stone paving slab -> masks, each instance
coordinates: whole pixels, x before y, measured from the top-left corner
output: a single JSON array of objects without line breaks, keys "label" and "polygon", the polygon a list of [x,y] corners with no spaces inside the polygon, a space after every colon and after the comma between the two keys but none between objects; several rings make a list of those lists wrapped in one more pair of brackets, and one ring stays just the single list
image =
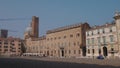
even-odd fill
[{"label": "stone paving slab", "polygon": [[[36,58],[36,57],[12,57],[12,58],[9,58],[9,57],[0,58],[0,68],[120,68],[120,66],[110,66],[110,65],[98,65],[98,64],[95,64],[93,63],[94,61],[93,59],[81,59],[80,57],[79,59],[75,59],[75,58],[39,58],[38,57]],[[89,63],[91,61],[91,63],[93,63],[93,64],[88,64],[83,62],[88,62]],[[92,61],[93,60],[93,62]]]},{"label": "stone paving slab", "polygon": [[19,57],[25,59],[38,60],[47,61],[51,61],[64,62],[76,63],[80,63],[91,64],[103,65],[116,66],[120,66],[120,59],[105,59],[101,60],[97,59],[85,58],[54,58],[50,57],[52,58],[48,57],[43,57],[45,58],[41,57]]}]

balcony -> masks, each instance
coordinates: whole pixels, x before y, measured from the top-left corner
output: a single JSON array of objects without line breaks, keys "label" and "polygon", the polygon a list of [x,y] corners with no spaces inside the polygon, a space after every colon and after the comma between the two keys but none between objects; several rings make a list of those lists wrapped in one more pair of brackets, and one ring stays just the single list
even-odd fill
[{"label": "balcony", "polygon": [[120,51],[116,50],[110,50],[107,52],[112,53],[118,53]]}]

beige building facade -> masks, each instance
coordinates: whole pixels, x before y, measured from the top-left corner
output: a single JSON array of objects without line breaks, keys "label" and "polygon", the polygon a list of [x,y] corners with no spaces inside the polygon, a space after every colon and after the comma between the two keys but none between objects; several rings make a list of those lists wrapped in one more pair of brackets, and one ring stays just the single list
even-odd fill
[{"label": "beige building facade", "polygon": [[46,44],[46,37],[44,36],[40,36],[42,37],[36,38],[32,39],[34,38],[29,38],[25,40],[26,42],[25,43],[26,49],[26,53],[32,55],[36,54],[42,56],[40,55],[45,55],[46,57],[47,51],[46,47],[47,49]]},{"label": "beige building facade", "polygon": [[89,28],[89,25],[86,23],[79,23],[81,24],[76,24],[68,26],[55,29],[51,30],[48,30],[46,36],[46,44],[48,52],[47,53],[48,56],[59,57],[78,57],[85,56],[85,51],[83,54],[82,47],[86,46],[85,45],[85,33],[84,35],[85,31]]},{"label": "beige building facade", "polygon": [[105,57],[116,57],[114,56],[118,57],[119,55],[119,50],[120,52],[119,47],[120,49],[119,42],[119,36],[120,38],[118,31],[119,33],[120,21],[120,14],[116,13],[114,19],[115,17],[115,21],[111,23],[107,23],[103,25],[99,26],[94,26],[90,28],[90,29],[86,31],[86,40],[87,56],[92,57],[96,57],[100,55],[103,55]]},{"label": "beige building facade", "polygon": [[76,57],[85,56],[86,54],[84,50],[82,49],[85,49],[86,42],[85,39],[86,41],[85,37],[86,39],[85,35],[85,31],[90,28],[89,25],[90,24],[84,23],[77,23],[79,24],[75,24],[63,27],[57,28],[52,30],[48,30],[46,34],[46,36],[42,36],[37,38],[33,37],[30,36],[31,32],[32,32],[32,28],[30,27],[27,28],[27,30],[24,35],[25,37],[26,53],[30,53],[33,54],[37,53],[40,54],[44,54],[45,56],[56,57]]}]

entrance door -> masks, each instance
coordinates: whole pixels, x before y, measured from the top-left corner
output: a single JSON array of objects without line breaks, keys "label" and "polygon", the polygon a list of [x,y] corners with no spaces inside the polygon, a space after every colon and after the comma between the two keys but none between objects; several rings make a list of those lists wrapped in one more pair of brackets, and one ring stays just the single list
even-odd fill
[{"label": "entrance door", "polygon": [[105,57],[108,56],[107,47],[104,46],[103,49],[103,54]]},{"label": "entrance door", "polygon": [[49,51],[47,51],[47,56],[49,56]]},{"label": "entrance door", "polygon": [[64,51],[65,50],[61,49],[61,54],[63,58],[64,56]]}]

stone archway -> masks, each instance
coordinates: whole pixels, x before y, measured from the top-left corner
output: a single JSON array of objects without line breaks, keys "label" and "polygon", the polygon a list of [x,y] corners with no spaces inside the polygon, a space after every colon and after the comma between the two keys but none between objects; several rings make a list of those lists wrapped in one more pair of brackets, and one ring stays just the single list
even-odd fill
[{"label": "stone archway", "polygon": [[103,48],[103,54],[105,57],[109,55],[108,54],[107,47],[105,45]]}]

